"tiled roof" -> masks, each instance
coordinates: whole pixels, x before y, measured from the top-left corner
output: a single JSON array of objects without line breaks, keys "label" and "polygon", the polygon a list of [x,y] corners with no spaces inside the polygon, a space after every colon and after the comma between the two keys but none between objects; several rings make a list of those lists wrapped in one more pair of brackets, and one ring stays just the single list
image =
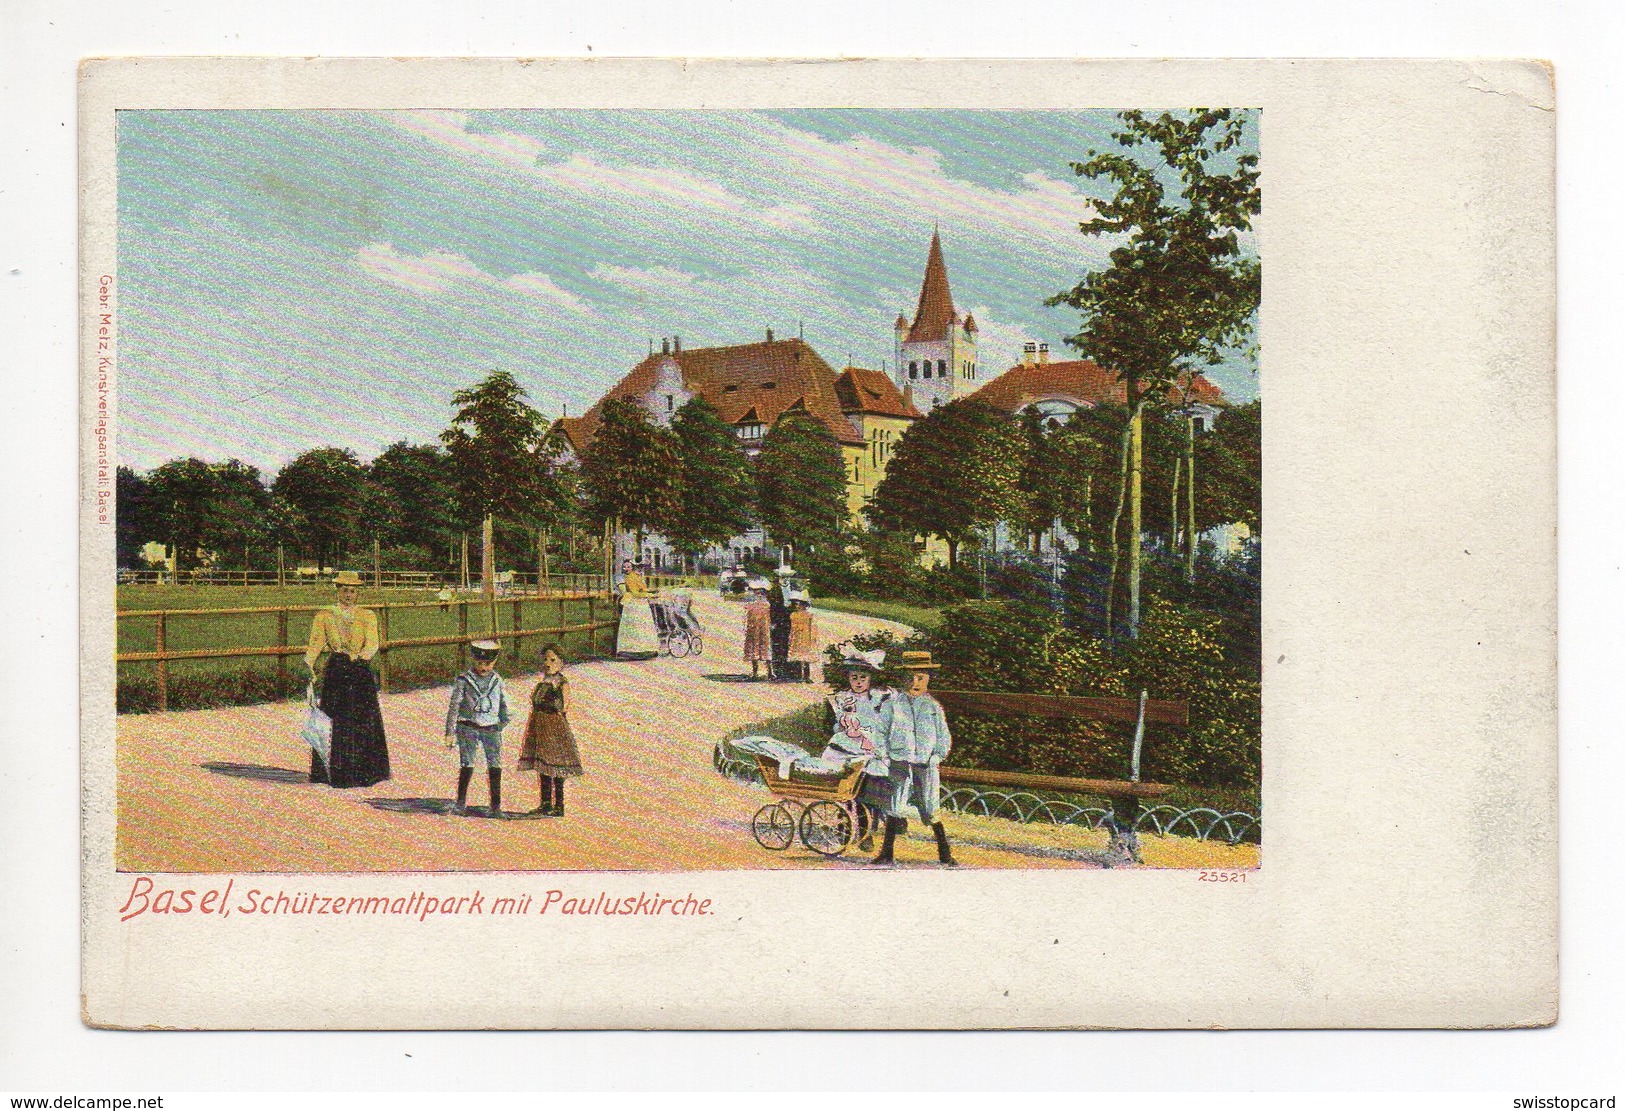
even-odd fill
[{"label": "tiled roof", "polygon": [[[727,424],[737,424],[747,419],[769,425],[799,400],[804,408],[828,427],[840,443],[863,444],[861,433],[843,416],[835,388],[835,374],[828,364],[799,337],[731,346],[688,349],[671,355],[680,365],[685,388],[709,402]],[[585,448],[599,427],[602,402],[611,398],[643,398],[655,387],[658,367],[667,356],[654,353],[639,363],[577,422],[571,438],[579,450]]]},{"label": "tiled roof", "polygon": [[[1127,400],[1125,385],[1114,372],[1107,370],[1090,360],[1074,360],[1031,365],[1017,364],[969,396],[1004,411],[1015,412],[1040,399],[1054,397],[1066,397],[1082,403],[1124,405]],[[1229,405],[1221,390],[1199,373],[1191,383],[1190,401],[1218,406]],[[1178,402],[1182,391],[1170,390],[1169,400]]]},{"label": "tiled roof", "polygon": [[907,342],[936,341],[947,337],[954,323],[955,312],[939,235],[934,232],[915,315],[907,337]]},{"label": "tiled roof", "polygon": [[921,415],[911,402],[904,399],[889,376],[877,370],[848,366],[835,381],[835,388],[843,413],[859,413],[900,417],[917,418]]}]

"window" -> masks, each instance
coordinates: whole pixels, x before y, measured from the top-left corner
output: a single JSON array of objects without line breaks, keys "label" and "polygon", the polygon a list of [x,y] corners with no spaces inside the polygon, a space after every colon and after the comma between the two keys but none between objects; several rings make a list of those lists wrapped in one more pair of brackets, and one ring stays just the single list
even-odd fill
[{"label": "window", "polygon": [[923,365],[923,377],[929,380],[932,376],[932,368],[929,361],[925,361]]},{"label": "window", "polygon": [[772,390],[776,388],[776,382],[772,381],[762,382],[760,388],[763,390]]},{"label": "window", "polygon": [[1201,433],[1206,431],[1206,427],[1205,418],[1199,416],[1193,418],[1193,428],[1196,433]]},{"label": "window", "polygon": [[910,379],[914,379],[918,377],[918,369],[917,364],[914,360],[909,363],[909,375]]},{"label": "window", "polygon": [[674,395],[669,394],[665,396],[667,404],[666,407],[668,413],[672,412],[674,408]]},{"label": "window", "polygon": [[740,438],[746,440],[757,440],[763,437],[763,425],[757,421],[751,423],[743,423],[737,426],[737,433]]},{"label": "window", "polygon": [[937,368],[939,377],[946,377],[947,371],[946,359],[939,359],[937,362]]}]

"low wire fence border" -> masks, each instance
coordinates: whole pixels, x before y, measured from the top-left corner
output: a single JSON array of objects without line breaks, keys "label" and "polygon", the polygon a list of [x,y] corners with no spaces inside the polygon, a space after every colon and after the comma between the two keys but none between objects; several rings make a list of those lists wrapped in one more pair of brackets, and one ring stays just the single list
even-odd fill
[{"label": "low wire fence border", "polygon": [[[1010,792],[963,786],[945,792],[941,803],[955,812],[1027,823],[1046,822],[1055,825],[1076,825],[1091,829],[1109,829],[1114,813],[1111,807],[1093,807],[1039,796],[1025,791]],[[1142,810],[1133,827],[1136,832],[1152,831],[1163,836],[1182,836],[1204,841],[1219,839],[1232,846],[1261,836],[1261,818],[1250,813],[1201,807],[1184,809],[1164,804]],[[720,774],[740,782],[763,783],[757,764],[729,756],[718,746],[713,753],[713,765]]]}]

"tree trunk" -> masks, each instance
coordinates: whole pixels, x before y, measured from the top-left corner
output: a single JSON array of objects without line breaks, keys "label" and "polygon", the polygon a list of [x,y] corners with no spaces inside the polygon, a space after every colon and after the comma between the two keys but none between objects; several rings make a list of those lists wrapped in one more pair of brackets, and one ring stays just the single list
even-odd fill
[{"label": "tree trunk", "polygon": [[1130,639],[1138,638],[1141,612],[1142,500],[1143,459],[1143,401],[1134,396],[1132,403],[1130,427],[1129,522],[1129,547],[1128,572],[1129,606],[1127,617],[1127,628]]},{"label": "tree trunk", "polygon": [[1167,551],[1172,555],[1177,553],[1179,549],[1179,494],[1182,472],[1183,459],[1176,457],[1175,466],[1171,490],[1170,511]]},{"label": "tree trunk", "polygon": [[1186,580],[1190,583],[1195,583],[1198,540],[1196,527],[1194,433],[1194,418],[1187,414],[1186,461],[1187,518],[1186,523]]},{"label": "tree trunk", "polygon": [[949,552],[949,567],[950,571],[957,569],[957,561],[958,541],[950,537],[944,538],[948,546]]},{"label": "tree trunk", "polygon": [[494,521],[492,515],[487,515],[482,524],[482,544],[481,561],[482,591],[487,607],[488,632],[494,637],[497,632],[495,589],[495,554],[493,549],[494,529]]},{"label": "tree trunk", "polygon": [[1084,529],[1083,529],[1087,553],[1092,555],[1095,550],[1092,519],[1092,472],[1085,475]]},{"label": "tree trunk", "polygon": [[1119,528],[1127,496],[1128,484],[1128,468],[1132,422],[1126,420],[1121,439],[1119,478],[1119,488],[1109,536],[1111,555],[1110,568],[1105,599],[1105,632],[1109,638],[1114,628],[1114,608],[1116,585],[1120,561],[1121,548],[1118,541]]}]

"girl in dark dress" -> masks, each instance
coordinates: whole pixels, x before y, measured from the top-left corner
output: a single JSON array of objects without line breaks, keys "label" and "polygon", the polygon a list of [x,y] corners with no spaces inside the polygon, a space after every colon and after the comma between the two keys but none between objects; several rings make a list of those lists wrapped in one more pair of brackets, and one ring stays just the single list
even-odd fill
[{"label": "girl in dark dress", "polygon": [[532,693],[532,710],[517,766],[519,771],[532,770],[538,773],[540,803],[535,813],[547,816],[564,816],[564,779],[584,774],[580,757],[568,720],[569,694],[561,650],[555,645],[549,645],[542,651],[543,672]]},{"label": "girl in dark dress", "polygon": [[329,758],[326,762],[313,750],[309,781],[344,788],[370,786],[390,778],[390,764],[378,697],[378,684],[369,662],[380,646],[376,614],[356,605],[361,581],[356,572],[341,572],[335,580],[339,605],[315,614],[305,661],[314,679],[318,659],[325,653],[328,658],[323,672],[318,706],[333,721]]}]

